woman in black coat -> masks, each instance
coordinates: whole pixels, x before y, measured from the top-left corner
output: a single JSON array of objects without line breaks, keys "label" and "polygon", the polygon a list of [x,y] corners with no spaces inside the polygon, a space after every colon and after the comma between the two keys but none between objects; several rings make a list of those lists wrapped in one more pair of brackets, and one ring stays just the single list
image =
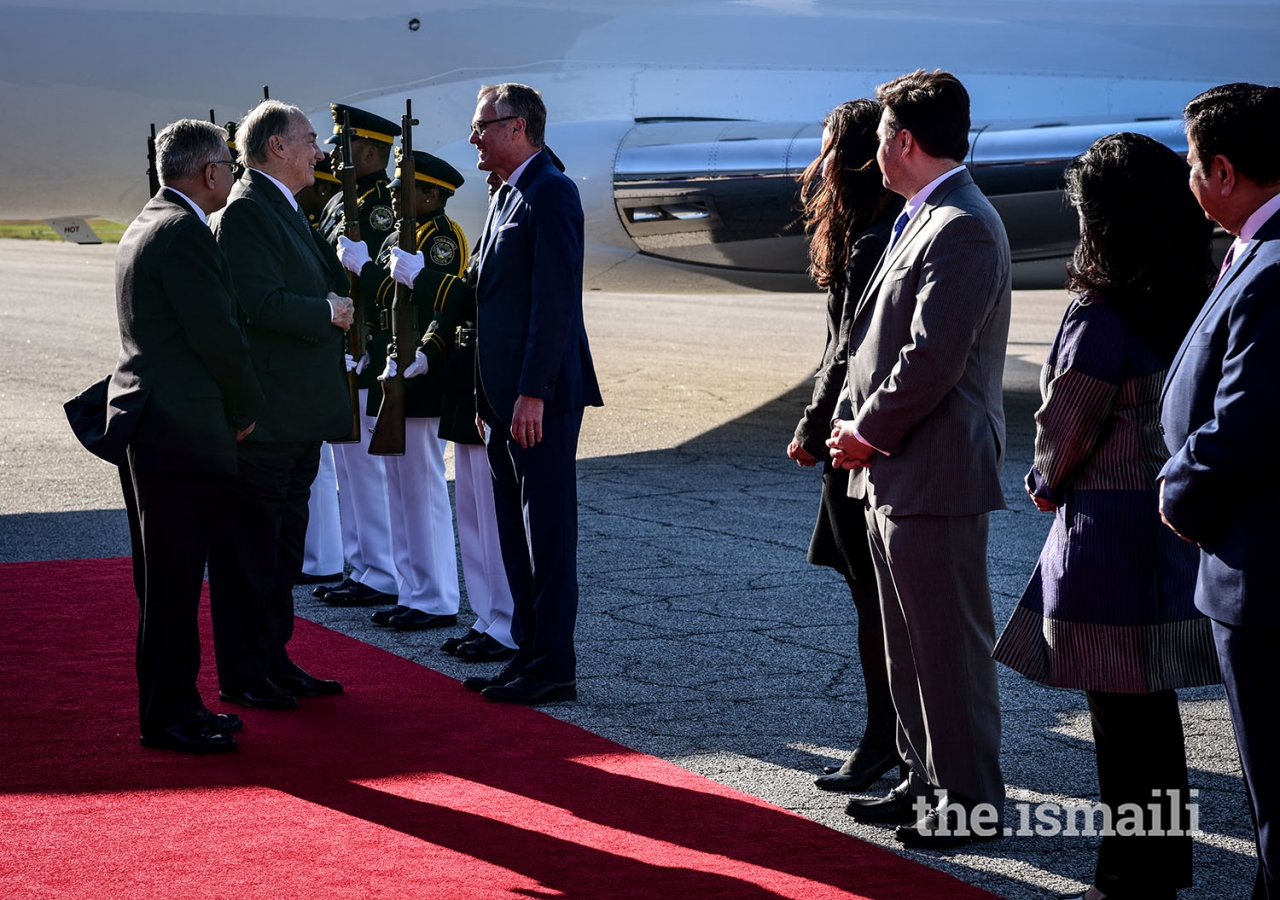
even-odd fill
[{"label": "woman in black coat", "polygon": [[824,790],[862,791],[901,761],[896,746],[896,716],[889,691],[882,622],[862,503],[846,496],[849,472],[832,467],[826,446],[837,401],[846,378],[850,321],[861,294],[889,242],[893,222],[903,202],[884,187],[876,158],[880,103],[865,98],[840,104],[825,117],[821,154],[804,172],[801,191],[806,229],[810,236],[810,272],[819,287],[827,290],[827,338],[811,401],[800,419],[786,454],[800,466],[812,467],[823,460],[823,486],[819,512],[807,558],[812,564],[832,567],[847,580],[858,617],[858,647],[867,699],[867,719],[863,735],[849,759],[837,769],[829,768],[815,783]]}]

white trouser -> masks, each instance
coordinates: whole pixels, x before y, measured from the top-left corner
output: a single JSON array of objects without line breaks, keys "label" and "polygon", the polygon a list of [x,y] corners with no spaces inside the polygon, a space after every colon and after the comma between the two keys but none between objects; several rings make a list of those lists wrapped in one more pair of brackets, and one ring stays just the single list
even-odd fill
[{"label": "white trouser", "polygon": [[489,635],[508,648],[516,648],[511,633],[513,602],[506,575],[500,548],[495,513],[492,482],[485,445],[455,444],[455,499],[458,527],[458,538],[469,604],[478,618],[473,629]]},{"label": "white trouser", "polygon": [[445,441],[437,438],[440,418],[405,418],[406,445],[404,457],[385,457],[392,536],[391,540],[400,604],[428,613],[448,615],[458,613],[460,597],[452,515],[444,464]]},{"label": "white trouser", "polygon": [[360,392],[361,417],[360,444],[338,444],[333,447],[340,501],[343,553],[351,570],[351,579],[380,592],[394,594],[398,591],[391,548],[391,532],[387,497],[386,458],[368,454],[369,433],[375,423],[373,418],[363,414],[368,390],[363,388]]},{"label": "white trouser", "polygon": [[325,443],[321,445],[320,462],[316,478],[312,485],[309,500],[309,516],[304,549],[302,574],[315,576],[335,574],[341,574],[343,570],[343,552],[336,477],[333,451],[330,444]]}]

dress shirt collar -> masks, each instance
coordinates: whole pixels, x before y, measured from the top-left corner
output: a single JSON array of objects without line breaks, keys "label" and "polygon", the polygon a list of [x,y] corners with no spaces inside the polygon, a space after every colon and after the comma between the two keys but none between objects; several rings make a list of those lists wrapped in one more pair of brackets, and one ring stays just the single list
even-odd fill
[{"label": "dress shirt collar", "polygon": [[284,184],[264,171],[252,167],[248,167],[250,171],[255,172],[267,179],[277,187],[282,193],[295,211],[299,209],[297,202],[293,195]]},{"label": "dress shirt collar", "polygon": [[965,170],[965,166],[961,164],[942,174],[926,185],[908,200],[904,209],[908,217],[908,223],[915,216],[939,185],[957,173]]},{"label": "dress shirt collar", "polygon": [[530,163],[542,150],[537,150],[513,171],[506,182],[514,187],[519,178],[523,173]]},{"label": "dress shirt collar", "polygon": [[[1280,194],[1277,194],[1252,213],[1241,228],[1240,233],[1233,242],[1230,251],[1233,267],[1235,262],[1242,258],[1247,247],[1260,228],[1280,210]],[[1219,280],[1232,267],[1226,267],[1219,276]]]},{"label": "dress shirt collar", "polygon": [[180,197],[194,212],[207,227],[208,224],[207,217],[201,207],[179,190],[171,186],[166,185],[165,189]]},{"label": "dress shirt collar", "polygon": [[1258,230],[1280,210],[1280,194],[1277,194],[1261,206],[1247,219],[1240,232],[1238,240],[1246,243],[1252,240]]}]

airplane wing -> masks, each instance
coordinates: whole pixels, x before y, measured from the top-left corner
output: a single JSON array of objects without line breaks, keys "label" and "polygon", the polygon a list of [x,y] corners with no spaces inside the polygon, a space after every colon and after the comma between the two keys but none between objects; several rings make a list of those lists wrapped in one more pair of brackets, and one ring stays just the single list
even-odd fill
[{"label": "airplane wing", "polygon": [[49,226],[67,242],[79,244],[101,244],[102,240],[86,222],[93,214],[87,214],[83,216],[51,218],[45,220]]}]

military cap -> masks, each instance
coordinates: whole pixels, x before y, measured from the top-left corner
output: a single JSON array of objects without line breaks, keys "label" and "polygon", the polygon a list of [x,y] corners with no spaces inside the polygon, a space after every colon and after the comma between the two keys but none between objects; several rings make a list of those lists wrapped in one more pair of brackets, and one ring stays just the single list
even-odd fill
[{"label": "military cap", "polygon": [[330,158],[326,156],[324,159],[316,163],[314,173],[316,179],[337,184],[341,184],[341,179],[333,173],[332,162]]},{"label": "military cap", "polygon": [[325,143],[331,145],[340,144],[344,113],[348,116],[353,137],[389,145],[394,144],[394,138],[401,134],[401,127],[387,119],[372,113],[342,104],[331,104],[331,111],[335,123],[334,134],[326,139]]},{"label": "military cap", "polygon": [[[415,180],[443,188],[452,194],[464,183],[464,178],[454,167],[444,160],[423,151],[414,151],[415,167]],[[400,164],[400,154],[398,150],[395,178],[388,186],[394,188],[399,186],[401,173]]]}]

